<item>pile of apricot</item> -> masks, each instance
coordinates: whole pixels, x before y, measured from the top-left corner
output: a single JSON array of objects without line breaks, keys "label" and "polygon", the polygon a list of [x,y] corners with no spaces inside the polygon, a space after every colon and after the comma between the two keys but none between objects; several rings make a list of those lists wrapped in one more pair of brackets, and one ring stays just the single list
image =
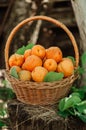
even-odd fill
[{"label": "pile of apricot", "polygon": [[69,58],[64,58],[61,50],[59,47],[53,46],[46,49],[41,45],[37,45],[39,44],[35,45],[30,49],[27,49],[24,53],[23,55],[19,54],[13,54],[9,57],[9,61],[10,71],[13,68],[15,68],[19,77],[20,80],[25,80],[23,81],[28,80],[38,82],[42,82],[47,73],[51,72],[51,71],[59,73],[60,72],[64,74],[64,78],[70,76],[74,73],[74,65],[71,59]]}]

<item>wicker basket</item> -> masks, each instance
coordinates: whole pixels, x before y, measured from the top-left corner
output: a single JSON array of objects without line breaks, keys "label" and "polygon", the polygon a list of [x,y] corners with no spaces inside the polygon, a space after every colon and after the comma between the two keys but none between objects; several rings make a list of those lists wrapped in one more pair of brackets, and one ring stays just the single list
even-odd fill
[{"label": "wicker basket", "polygon": [[75,58],[76,62],[75,64],[75,68],[77,68],[79,63],[79,54],[77,46],[75,39],[73,35],[65,25],[57,20],[54,19],[46,16],[35,16],[26,19],[17,25],[12,31],[8,38],[5,48],[5,55],[6,71],[7,79],[11,82],[14,92],[16,93],[17,99],[24,103],[28,104],[37,105],[47,105],[51,104],[51,105],[55,103],[60,99],[68,94],[71,87],[73,83],[77,78],[77,74],[73,74],[72,76],[65,78],[60,81],[50,82],[42,82],[38,83],[38,82],[25,81],[21,81],[13,77],[9,74],[9,66],[8,62],[9,58],[9,48],[11,43],[14,36],[22,26],[23,26],[29,22],[36,20],[45,20],[54,24],[58,27],[62,28],[67,34],[69,37],[74,48],[75,54]]}]

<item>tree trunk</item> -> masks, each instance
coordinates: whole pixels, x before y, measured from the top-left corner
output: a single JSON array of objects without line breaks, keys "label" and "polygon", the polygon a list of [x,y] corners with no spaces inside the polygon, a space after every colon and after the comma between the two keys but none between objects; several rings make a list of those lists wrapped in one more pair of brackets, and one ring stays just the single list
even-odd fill
[{"label": "tree trunk", "polygon": [[[82,51],[81,52],[80,50],[81,54],[85,51],[86,51],[86,8],[85,10],[86,4],[86,0],[81,0],[83,1],[79,0],[71,0],[71,1],[75,15],[76,20],[80,34],[81,39],[80,46],[80,47]],[[81,82],[81,86],[84,85],[86,85],[86,83],[82,82],[86,79],[86,73],[83,73]]]},{"label": "tree trunk", "polygon": [[86,49],[86,8],[85,10],[86,6],[86,0],[81,0],[83,1],[79,0],[71,0],[71,1],[75,15],[75,16],[79,30],[81,39],[81,45],[80,43],[81,47],[81,49],[82,47],[84,52]]}]

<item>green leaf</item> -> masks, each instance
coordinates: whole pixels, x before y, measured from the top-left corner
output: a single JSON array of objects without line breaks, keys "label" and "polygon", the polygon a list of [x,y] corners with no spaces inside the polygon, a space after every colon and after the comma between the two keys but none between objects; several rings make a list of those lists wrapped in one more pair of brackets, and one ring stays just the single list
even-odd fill
[{"label": "green leaf", "polygon": [[48,72],[44,78],[44,82],[51,82],[61,80],[63,79],[64,75],[63,73],[59,73],[51,71],[52,72]]},{"label": "green leaf", "polygon": [[4,117],[7,113],[5,109],[3,108],[4,109],[0,110],[0,115]]},{"label": "green leaf", "polygon": [[72,92],[77,92],[79,90],[76,86],[72,86],[71,89]]},{"label": "green leaf", "polygon": [[26,50],[31,49],[33,49],[31,48],[35,45],[33,43],[29,43],[27,46],[23,46],[16,51],[17,54],[23,55]]},{"label": "green leaf", "polygon": [[79,90],[80,90],[86,93],[86,86],[82,86]]},{"label": "green leaf", "polygon": [[69,116],[71,114],[67,111],[65,111],[61,112],[63,111],[58,111],[57,114],[62,117],[65,118]]},{"label": "green leaf", "polygon": [[79,113],[86,114],[86,100],[84,101],[83,101],[77,104],[76,107],[79,112]]},{"label": "green leaf", "polygon": [[65,102],[67,99],[67,97],[66,97],[62,99],[61,99],[59,103],[58,107],[60,111],[64,111]]},{"label": "green leaf", "polygon": [[6,124],[2,121],[0,121],[0,128],[3,128],[1,127],[6,126]]},{"label": "green leaf", "polygon": [[85,67],[86,65],[86,52],[84,52],[81,57],[81,61],[82,67]]},{"label": "green leaf", "polygon": [[81,100],[79,96],[73,95],[68,96],[70,97],[66,97],[60,101],[59,106],[59,110],[62,111],[66,110],[72,107],[74,107],[74,105],[75,105],[80,102],[81,102]]},{"label": "green leaf", "polygon": [[82,67],[78,66],[78,68],[74,71],[77,72],[80,74],[83,74],[85,71],[86,70]]},{"label": "green leaf", "polygon": [[85,86],[80,88],[79,89],[75,87],[72,87],[71,91],[72,89],[72,95],[74,93],[78,93],[78,94],[82,100],[85,98],[86,92],[86,87]]},{"label": "green leaf", "polygon": [[80,94],[78,92],[74,92],[70,95],[75,96],[77,96],[81,98]]},{"label": "green leaf", "polygon": [[29,43],[25,48],[25,50],[32,49],[32,47],[35,45],[33,43]]},{"label": "green leaf", "polygon": [[27,47],[23,46],[17,50],[16,53],[22,55],[23,55],[26,49],[26,48]]},{"label": "green leaf", "polygon": [[13,99],[15,96],[14,91],[13,93],[12,89],[4,87],[3,87],[1,88],[0,89],[0,99],[4,100],[5,101],[10,100],[8,99]]},{"label": "green leaf", "polygon": [[68,109],[68,108],[72,107],[78,103],[82,101],[81,100],[79,96],[75,95],[70,95],[66,101],[65,102],[64,110]]},{"label": "green leaf", "polygon": [[86,123],[86,113],[85,115],[78,112],[77,113],[76,115],[82,120],[82,121]]},{"label": "green leaf", "polygon": [[18,79],[20,77],[18,75],[15,67],[12,67],[10,70],[10,74],[14,77]]},{"label": "green leaf", "polygon": [[83,100],[85,96],[85,93],[83,91],[79,91],[77,92],[73,92],[72,94],[74,97],[74,95],[79,97],[81,97],[79,98]]},{"label": "green leaf", "polygon": [[70,115],[75,116],[75,110],[74,106],[66,110],[68,111]]}]

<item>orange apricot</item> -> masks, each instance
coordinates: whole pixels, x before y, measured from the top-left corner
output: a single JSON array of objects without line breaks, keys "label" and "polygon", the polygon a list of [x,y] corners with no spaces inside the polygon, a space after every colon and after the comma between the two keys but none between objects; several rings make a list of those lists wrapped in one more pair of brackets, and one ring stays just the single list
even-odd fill
[{"label": "orange apricot", "polygon": [[35,45],[34,47],[33,45],[32,52],[30,52],[34,55],[35,55],[41,58],[42,60],[44,58],[45,54],[45,48],[41,45]]},{"label": "orange apricot", "polygon": [[14,54],[10,56],[9,61],[9,65],[10,67],[15,66],[21,66],[23,64],[24,60],[24,56],[22,55],[16,54]]},{"label": "orange apricot", "polygon": [[70,60],[72,59],[67,58],[63,58],[63,60],[59,63],[57,67],[57,71],[60,72],[64,73],[64,77],[66,77],[71,76],[74,72],[74,66],[72,61]]},{"label": "orange apricot", "polygon": [[60,48],[58,47],[51,47],[47,49],[46,50],[46,58],[49,59],[54,59],[57,63],[61,61],[62,59],[62,52]]},{"label": "orange apricot", "polygon": [[27,57],[23,65],[22,64],[22,69],[28,70],[31,71],[37,66],[42,66],[42,62],[41,58],[37,57],[39,56],[32,55],[28,57]]},{"label": "orange apricot", "polygon": [[45,68],[41,66],[36,66],[38,67],[35,67],[31,74],[32,74],[32,77],[33,81],[38,82],[42,82],[43,81],[45,76],[48,72],[46,68],[45,70]]},{"label": "orange apricot", "polygon": [[31,72],[26,70],[22,70],[18,73],[20,80],[27,81],[25,80],[29,80],[30,82],[31,78]]},{"label": "orange apricot", "polygon": [[18,74],[21,70],[22,69],[18,66],[12,66],[11,69],[13,68],[17,69],[16,70]]},{"label": "orange apricot", "polygon": [[57,62],[53,59],[46,59],[43,65],[44,67],[45,68],[49,71],[56,71],[57,67]]},{"label": "orange apricot", "polygon": [[24,52],[24,57],[25,59],[29,56],[31,55],[31,49],[29,49]]}]

